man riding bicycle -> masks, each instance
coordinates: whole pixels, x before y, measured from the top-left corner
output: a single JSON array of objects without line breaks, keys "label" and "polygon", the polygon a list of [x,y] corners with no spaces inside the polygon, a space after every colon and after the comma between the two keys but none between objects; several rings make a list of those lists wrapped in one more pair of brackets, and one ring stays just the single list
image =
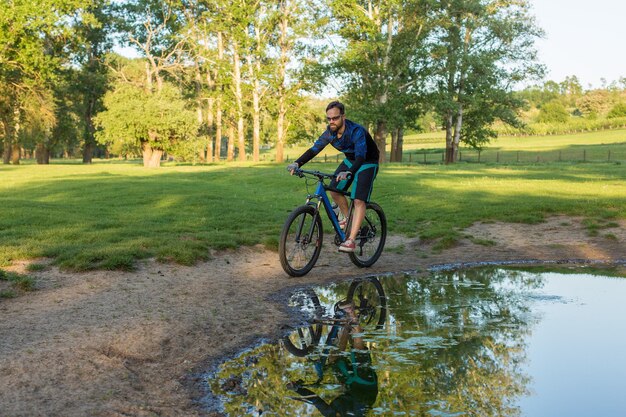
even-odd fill
[{"label": "man riding bicycle", "polygon": [[[329,144],[345,154],[345,158],[335,171],[335,176],[330,184],[330,192],[333,199],[340,209],[342,214],[347,218],[349,214],[348,202],[345,196],[340,192],[332,191],[333,188],[344,192],[354,183],[351,193],[351,197],[354,202],[354,211],[350,234],[346,233],[347,238],[339,247],[340,252],[354,252],[356,247],[355,241],[357,237],[366,212],[366,204],[370,198],[373,187],[373,183],[378,171],[379,150],[368,131],[362,126],[345,118],[345,106],[338,101],[333,101],[326,107],[326,118],[329,124],[325,132],[314,142],[313,146],[304,153],[293,163],[288,165],[288,170],[293,174],[294,170],[302,166],[316,156]],[[345,228],[345,219],[339,224]]]}]

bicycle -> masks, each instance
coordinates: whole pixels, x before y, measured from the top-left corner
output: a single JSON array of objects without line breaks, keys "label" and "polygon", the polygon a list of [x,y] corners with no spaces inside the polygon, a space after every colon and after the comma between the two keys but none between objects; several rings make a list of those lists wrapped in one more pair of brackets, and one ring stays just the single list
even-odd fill
[{"label": "bicycle", "polygon": [[[301,169],[296,169],[292,172],[300,178],[317,180],[317,187],[315,193],[307,195],[306,203],[292,211],[285,223],[282,230],[279,243],[279,254],[281,265],[288,275],[298,277],[307,274],[314,266],[320,254],[323,240],[323,229],[319,206],[323,206],[335,232],[334,245],[339,246],[346,238],[346,234],[339,224],[338,213],[334,210],[326,191],[331,190],[349,196],[349,192],[332,188],[326,184],[324,180],[332,180],[335,174],[329,174],[318,171],[309,171]],[[356,239],[356,250],[348,254],[351,260],[357,267],[370,267],[377,261],[383,250],[386,238],[387,228],[386,217],[381,207],[372,201],[366,204],[366,211],[364,219]],[[353,214],[354,203],[351,198],[345,231],[350,231]]]},{"label": "bicycle", "polygon": [[320,300],[312,289],[303,290],[292,298],[295,307],[308,312],[311,317],[308,326],[298,328],[283,337],[283,344],[287,351],[298,357],[303,357],[312,352],[320,343],[325,325],[329,327],[326,344],[337,335],[341,327],[346,323],[342,320],[336,320],[340,314],[338,307],[339,303],[352,303],[359,325],[365,330],[380,330],[384,325],[387,317],[386,296],[381,282],[374,276],[354,279],[349,286],[345,300],[334,305],[334,318],[327,317],[325,308],[321,305]]},{"label": "bicycle", "polygon": [[[349,287],[347,299],[334,303],[332,316],[327,316],[315,293],[310,290],[300,293],[296,303],[313,309],[314,317],[307,332],[307,337],[303,338],[303,332],[299,329],[284,337],[283,344],[287,351],[298,357],[306,358],[306,363],[313,365],[314,373],[306,371],[299,373],[298,379],[288,383],[287,387],[299,395],[290,399],[305,402],[314,406],[324,415],[365,415],[375,402],[378,392],[378,383],[370,352],[362,336],[370,331],[382,329],[386,321],[386,297],[381,283],[374,276],[355,280]],[[344,386],[339,395],[330,402],[326,401],[327,397],[314,392],[319,388],[329,383],[341,382]],[[322,328],[327,328],[325,340],[322,340]],[[332,366],[332,374],[327,377],[327,370]],[[347,348],[350,342],[351,349]]]}]

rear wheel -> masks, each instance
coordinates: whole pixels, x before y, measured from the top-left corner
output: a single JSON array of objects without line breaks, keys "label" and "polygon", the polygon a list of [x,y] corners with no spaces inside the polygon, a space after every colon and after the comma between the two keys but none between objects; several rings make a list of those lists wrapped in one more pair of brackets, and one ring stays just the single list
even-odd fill
[{"label": "rear wheel", "polygon": [[305,275],[313,268],[320,254],[323,236],[322,224],[320,216],[312,206],[300,206],[290,214],[285,223],[280,237],[279,246],[279,254],[281,265],[286,273],[292,276],[296,277]]},{"label": "rear wheel", "polygon": [[355,239],[356,246],[355,250],[349,254],[352,262],[359,267],[370,267],[378,260],[383,250],[385,243],[387,230],[386,217],[381,207],[375,203],[367,203],[365,217],[363,221],[356,240]]},{"label": "rear wheel", "polygon": [[300,309],[304,314],[308,315],[312,323],[308,326],[298,328],[292,331],[287,335],[283,337],[283,342],[285,349],[297,357],[304,357],[314,349],[318,344],[320,340],[322,332],[322,324],[313,322],[322,316],[324,310],[316,294],[311,289],[307,289],[293,296],[290,303],[293,307]]}]

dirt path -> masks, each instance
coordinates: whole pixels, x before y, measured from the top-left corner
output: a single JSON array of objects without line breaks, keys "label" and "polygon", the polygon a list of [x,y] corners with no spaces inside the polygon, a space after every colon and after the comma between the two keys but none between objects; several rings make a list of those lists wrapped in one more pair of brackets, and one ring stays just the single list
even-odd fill
[{"label": "dirt path", "polygon": [[[221,357],[232,354],[261,337],[276,337],[289,319],[283,303],[287,289],[353,277],[367,273],[425,269],[437,264],[488,261],[581,259],[611,262],[626,259],[626,222],[615,228],[601,230],[598,236],[590,237],[579,219],[556,216],[539,225],[490,223],[474,225],[464,232],[473,239],[463,239],[458,246],[433,255],[429,245],[414,239],[395,237],[389,239],[387,249],[375,267],[364,271],[354,267],[346,256],[333,252],[329,245],[324,248],[317,267],[306,278],[287,278],[280,267],[276,253],[259,248],[246,248],[233,252],[215,253],[212,260],[192,267],[160,264],[152,261],[144,262],[133,273],[102,271],[79,274],[63,273],[52,267],[35,274],[38,290],[13,299],[0,299],[0,416],[194,416],[203,414],[193,401],[199,394],[196,374]],[[13,265],[15,271],[24,271],[26,263]],[[472,243],[494,241],[494,246]]]}]

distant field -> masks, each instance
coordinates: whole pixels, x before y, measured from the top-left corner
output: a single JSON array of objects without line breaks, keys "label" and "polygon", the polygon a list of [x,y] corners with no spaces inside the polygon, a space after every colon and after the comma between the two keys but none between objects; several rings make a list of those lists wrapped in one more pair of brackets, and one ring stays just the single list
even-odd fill
[{"label": "distant field", "polygon": [[[289,211],[303,202],[307,191],[304,180],[287,175],[284,165],[242,163],[193,166],[168,166],[158,169],[145,169],[139,163],[99,162],[89,165],[55,162],[50,165],[0,165],[0,267],[18,259],[51,257],[62,267],[77,270],[98,269],[132,269],[136,260],[148,257],[188,264],[208,257],[209,248],[227,248],[260,243],[275,249],[280,230]],[[613,218],[626,218],[626,170],[617,163],[498,165],[472,164],[438,165],[385,165],[380,171],[373,197],[386,211],[391,233],[417,235],[449,244],[458,238],[463,229],[477,221],[539,222],[544,216],[559,213],[586,217],[591,229],[610,232]],[[311,162],[310,167],[331,172],[336,164]]]},{"label": "distant field", "polygon": [[[626,130],[620,129],[586,133],[559,135],[517,137],[509,136],[500,137],[493,141],[480,152],[480,159],[477,151],[465,147],[461,147],[461,159],[467,162],[518,163],[567,161],[568,162],[595,161],[621,161],[626,162]],[[441,161],[445,146],[445,137],[443,133],[431,134],[433,133],[409,135],[405,138],[404,147],[404,162],[421,162],[436,163]]]},{"label": "distant field", "polygon": [[[518,137],[510,136],[499,137],[481,150],[480,162],[520,163],[570,161],[568,162],[587,161],[626,161],[626,130],[622,129],[574,134]],[[406,135],[404,139],[404,155],[403,162],[432,163],[442,162],[442,156],[445,150],[445,134],[441,132]],[[302,154],[309,146],[301,145],[296,147],[286,148],[285,153],[286,159],[292,161]],[[467,162],[478,162],[478,152],[469,148],[461,147],[461,159]],[[339,153],[329,145],[318,158],[325,158],[335,161]],[[272,148],[263,152],[261,157],[268,161],[274,160],[275,152]],[[391,146],[388,139],[386,150],[389,154]]]}]

